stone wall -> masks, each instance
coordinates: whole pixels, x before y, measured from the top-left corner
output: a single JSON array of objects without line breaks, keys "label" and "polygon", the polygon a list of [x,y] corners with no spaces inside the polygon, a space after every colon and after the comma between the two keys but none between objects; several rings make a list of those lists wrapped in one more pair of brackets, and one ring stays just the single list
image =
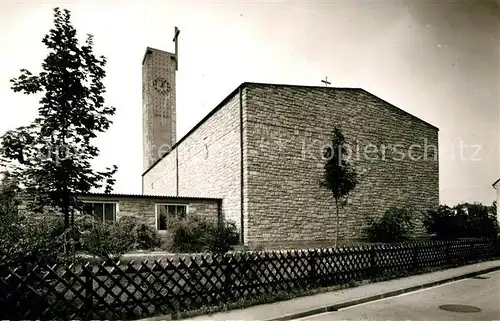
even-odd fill
[{"label": "stone wall", "polygon": [[146,195],[178,196],[177,185],[177,173],[176,156],[177,150],[174,150],[162,159],[147,172],[142,178],[142,193]]},{"label": "stone wall", "polygon": [[[225,218],[234,221],[241,228],[240,219],[243,205],[244,243],[253,247],[261,244],[277,246],[284,245],[319,244],[330,245],[333,241],[336,229],[334,203],[329,191],[319,187],[323,171],[323,148],[329,144],[331,131],[335,125],[341,127],[352,148],[351,161],[360,175],[360,183],[341,212],[340,236],[344,242],[361,238],[368,218],[382,215],[390,206],[414,205],[420,213],[438,204],[438,129],[361,89],[346,89],[258,84],[246,83],[237,89],[175,145],[173,150],[143,175],[143,194],[222,198],[222,211]],[[240,89],[243,109],[240,129]],[[243,199],[241,203],[241,177],[243,173]]]},{"label": "stone wall", "polygon": [[[240,229],[241,213],[241,146],[239,94],[235,91],[178,143],[173,150],[143,175],[143,194],[174,195],[192,197],[222,198],[222,209],[225,219],[234,221]],[[177,189],[176,174],[178,174],[178,192]],[[174,170],[178,167],[178,173]]]},{"label": "stone wall", "polygon": [[244,109],[245,123],[244,155],[245,165],[245,232],[247,244],[254,246],[261,244],[269,245],[311,243],[331,244],[336,232],[334,201],[330,193],[319,186],[323,172],[323,150],[330,142],[330,134],[334,126],[341,127],[353,150],[351,161],[360,175],[360,183],[341,212],[341,224],[339,232],[342,239],[357,239],[361,237],[368,217],[380,216],[391,206],[414,205],[420,213],[439,204],[438,173],[438,129],[397,108],[361,89],[346,89],[290,86],[247,84]]}]

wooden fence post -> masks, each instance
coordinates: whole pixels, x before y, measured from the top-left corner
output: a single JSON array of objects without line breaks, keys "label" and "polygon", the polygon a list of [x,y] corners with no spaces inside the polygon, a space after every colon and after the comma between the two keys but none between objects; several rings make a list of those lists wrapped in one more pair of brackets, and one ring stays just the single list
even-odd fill
[{"label": "wooden fence post", "polygon": [[230,268],[231,262],[231,258],[227,255],[223,255],[222,258],[221,262],[223,263],[224,269],[224,275],[225,279],[224,280],[224,284],[225,302],[231,302],[232,295],[231,288],[231,281],[232,269]]},{"label": "wooden fence post", "polygon": [[378,276],[378,270],[376,264],[376,251],[375,246],[371,245],[370,250],[370,258],[371,278],[374,279]]},{"label": "wooden fence post", "polygon": [[446,265],[450,265],[451,263],[450,253],[449,248],[449,242],[445,241],[445,257]]},{"label": "wooden fence post", "polygon": [[84,268],[85,282],[85,305],[86,309],[89,314],[88,315],[92,316],[91,312],[93,309],[93,276],[91,270],[91,266],[89,269],[89,266],[85,266]]},{"label": "wooden fence post", "polygon": [[469,253],[470,253],[469,261],[475,261],[476,259],[476,253],[474,251],[474,242],[473,240],[470,244],[470,249]]},{"label": "wooden fence post", "polygon": [[308,253],[308,263],[310,267],[310,274],[309,276],[310,280],[310,284],[316,287],[318,282],[316,275],[316,267],[315,260],[314,251],[309,250]]},{"label": "wooden fence post", "polygon": [[414,244],[413,251],[412,260],[413,264],[413,268],[414,270],[418,270],[419,266],[418,255],[418,244]]}]

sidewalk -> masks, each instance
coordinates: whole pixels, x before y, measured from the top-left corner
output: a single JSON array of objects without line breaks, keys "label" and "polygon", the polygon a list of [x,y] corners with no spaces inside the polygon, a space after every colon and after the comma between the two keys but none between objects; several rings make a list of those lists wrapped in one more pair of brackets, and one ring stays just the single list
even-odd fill
[{"label": "sidewalk", "polygon": [[[466,278],[500,269],[500,260],[495,260],[429,273],[387,281],[368,284],[352,288],[337,291],[329,292],[283,301],[224,312],[200,316],[182,320],[189,321],[215,321],[238,320],[284,321],[335,310],[366,302],[396,295],[460,279]],[[168,320],[169,316],[146,319],[149,320]]]}]

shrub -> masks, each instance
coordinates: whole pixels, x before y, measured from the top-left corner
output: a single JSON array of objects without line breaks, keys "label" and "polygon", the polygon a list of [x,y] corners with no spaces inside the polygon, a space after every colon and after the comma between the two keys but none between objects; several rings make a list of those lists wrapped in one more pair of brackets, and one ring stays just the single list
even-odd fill
[{"label": "shrub", "polygon": [[170,236],[171,238],[171,249],[177,252],[191,253],[208,251],[220,254],[225,253],[233,247],[231,246],[238,244],[238,235],[235,224],[231,222],[218,223],[195,215],[190,215],[184,219],[171,221],[172,225]]},{"label": "shrub", "polygon": [[139,224],[141,225],[137,226],[136,233],[137,237],[136,238],[136,243],[135,248],[141,250],[150,250],[159,247],[161,239],[157,231],[152,227],[148,225],[144,224]]},{"label": "shrub", "polygon": [[42,219],[35,219],[21,215],[15,214],[4,215],[0,219],[0,257],[4,264],[10,264],[27,263],[45,265],[75,261],[76,259],[72,250],[66,239],[69,230],[65,230],[62,219],[58,217],[45,217]]},{"label": "shrub", "polygon": [[209,247],[210,252],[218,254],[223,254],[231,250],[233,246],[239,244],[239,235],[237,231],[236,225],[232,222],[228,222],[224,224],[219,224],[214,231],[214,234]]},{"label": "shrub", "polygon": [[437,208],[433,210],[429,210],[426,214],[423,221],[425,227],[428,233],[432,234],[435,238],[448,240],[460,238],[476,238],[481,237],[496,238],[498,233],[498,225],[496,217],[496,211],[492,210],[496,205],[494,203],[492,207],[485,206],[479,203],[471,204],[467,203],[457,205],[452,208],[445,205],[441,205]]},{"label": "shrub", "polygon": [[171,227],[170,233],[172,250],[185,253],[192,252],[201,252],[205,250],[210,242],[210,237],[212,233],[213,225],[211,222],[202,219],[198,216],[190,215],[186,218],[182,220],[174,219],[169,222]]},{"label": "shrub", "polygon": [[85,215],[80,218],[78,222],[78,227],[82,234],[81,240],[82,246],[82,251],[105,259],[109,259],[120,256],[129,251],[136,250],[147,250],[156,248],[160,246],[160,238],[157,231],[153,228],[141,222],[134,217],[122,217],[117,222],[104,224],[92,222],[92,217]]},{"label": "shrub", "polygon": [[365,231],[368,240],[375,242],[398,242],[405,241],[410,239],[414,228],[414,220],[415,212],[413,208],[408,206],[401,208],[393,207],[387,210],[381,218],[377,219],[369,219],[368,226]]},{"label": "shrub", "polygon": [[116,223],[95,223],[91,229],[84,231],[81,239],[82,243],[82,250],[85,252],[102,258],[108,260],[118,257],[122,255],[133,248],[134,242],[134,238],[130,231],[130,227],[117,221]]},{"label": "shrub", "polygon": [[31,215],[27,215],[23,211],[19,211],[18,206],[20,205],[19,196],[20,191],[16,182],[10,175],[6,175],[0,185],[0,259],[3,264],[16,265],[20,263],[30,263],[36,265],[49,265],[76,260],[70,247],[67,246],[65,237],[68,233],[64,228],[61,217],[47,216],[42,218],[36,219]]},{"label": "shrub", "polygon": [[18,183],[16,179],[12,177],[12,175],[7,172],[0,172],[0,217],[10,215],[8,214],[17,215],[18,213],[18,206],[20,205],[19,194],[19,188]]},{"label": "shrub", "polygon": [[18,214],[13,212],[5,213],[5,212],[0,214],[0,258],[11,256],[15,249],[16,243],[23,237],[22,221]]},{"label": "shrub", "polygon": [[150,250],[156,248],[160,246],[160,237],[156,229],[150,226],[140,222],[137,218],[133,217],[129,217],[125,216],[125,217],[120,218],[119,223],[124,225],[124,229],[129,230],[134,241],[133,242],[132,248],[138,250]]}]

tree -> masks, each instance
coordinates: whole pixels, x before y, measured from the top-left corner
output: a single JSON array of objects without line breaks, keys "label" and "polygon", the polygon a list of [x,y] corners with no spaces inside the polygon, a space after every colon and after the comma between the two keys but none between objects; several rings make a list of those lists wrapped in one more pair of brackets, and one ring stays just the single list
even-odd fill
[{"label": "tree", "polygon": [[320,186],[329,190],[332,194],[335,201],[336,211],[336,224],[335,247],[337,244],[338,240],[340,220],[339,208],[345,206],[345,201],[348,196],[354,189],[358,183],[358,178],[355,170],[346,159],[347,151],[346,140],[340,128],[335,127],[332,132],[331,145],[325,151],[324,155],[325,159],[323,180],[320,182]]},{"label": "tree", "polygon": [[423,224],[429,234],[434,235],[437,239],[448,240],[455,239],[461,235],[461,227],[465,218],[462,212],[457,212],[452,208],[446,205],[439,205],[436,209],[432,209],[427,211],[424,215]]},{"label": "tree", "polygon": [[466,237],[477,237],[496,238],[498,232],[496,213],[492,213],[490,207],[479,203],[466,203],[457,205],[457,208],[462,210],[466,212],[467,221],[466,228]]},{"label": "tree", "polygon": [[426,231],[439,239],[476,238],[480,237],[491,238],[496,238],[498,233],[498,223],[496,217],[496,209],[494,213],[493,210],[496,206],[496,202],[491,206],[486,206],[479,203],[470,204],[470,203],[459,204],[451,208],[445,205],[441,205],[436,209],[427,211],[423,221]]},{"label": "tree", "polygon": [[74,211],[80,207],[76,194],[88,192],[94,188],[105,188],[106,193],[111,192],[114,182],[113,175],[117,169],[115,165],[103,171],[93,171],[90,162],[99,155],[99,150],[91,143],[97,133],[106,131],[112,122],[109,117],[115,114],[115,108],[104,105],[105,88],[102,81],[105,76],[106,57],[96,57],[93,52],[93,36],[88,34],[84,45],[79,45],[75,30],[70,21],[70,11],[54,8],[54,27],[42,40],[49,52],[42,64],[42,71],[37,76],[25,69],[21,69],[21,76],[11,80],[13,91],[28,94],[41,93],[42,98],[39,102],[38,115],[30,125],[11,130],[3,135],[0,155],[15,163],[15,173],[28,195],[32,196],[34,208],[39,211],[48,206],[58,209],[64,214],[64,225],[66,229],[74,219]]}]

